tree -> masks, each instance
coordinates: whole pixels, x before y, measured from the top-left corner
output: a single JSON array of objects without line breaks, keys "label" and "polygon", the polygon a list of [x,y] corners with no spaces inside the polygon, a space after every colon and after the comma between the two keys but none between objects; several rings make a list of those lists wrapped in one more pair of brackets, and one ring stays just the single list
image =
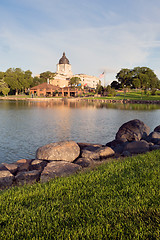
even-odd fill
[{"label": "tree", "polygon": [[113,81],[111,84],[111,88],[118,89],[121,87],[121,83],[120,85],[117,81]]},{"label": "tree", "polygon": [[115,89],[111,88],[111,87],[109,84],[108,86],[104,88],[104,94],[110,96],[108,95],[112,96],[116,96],[116,92]]},{"label": "tree", "polygon": [[2,92],[4,96],[8,95],[9,91],[10,93],[10,88],[6,87],[5,86],[2,90]]},{"label": "tree", "polygon": [[131,87],[131,81],[132,77],[131,70],[129,69],[121,69],[119,73],[117,73],[116,77],[118,81],[122,88],[127,87]]},{"label": "tree", "polygon": [[98,85],[97,83],[96,92],[97,93],[103,95],[104,91],[104,88],[101,84],[100,82]]},{"label": "tree", "polygon": [[81,80],[79,77],[72,77],[69,81],[69,86],[73,87],[78,86],[78,85]]},{"label": "tree", "polygon": [[0,75],[0,92],[4,93],[2,94],[4,95],[8,95],[8,94],[10,90],[8,87],[7,83],[5,83],[5,82],[1,77],[1,73]]},{"label": "tree", "polygon": [[16,94],[17,95],[19,91],[23,89],[24,81],[24,72],[19,68],[13,69],[15,68],[11,68],[7,70],[5,74],[4,80],[12,90],[15,90]]},{"label": "tree", "polygon": [[159,80],[154,72],[150,68],[146,67],[136,67],[133,69],[121,69],[119,73],[118,72],[116,77],[123,88],[125,85],[126,87],[139,88],[147,89],[151,88],[152,89],[157,87],[158,85],[159,87]]},{"label": "tree", "polygon": [[132,87],[135,88],[141,88],[141,83],[139,78],[134,78],[132,81]]},{"label": "tree", "polygon": [[54,78],[55,75],[56,74],[49,71],[47,71],[40,74],[41,83],[46,82],[47,82],[47,78],[48,79]]},{"label": "tree", "polygon": [[24,76],[24,86],[25,88],[29,88],[33,82],[32,72],[30,70],[26,70],[28,71],[25,71]]}]

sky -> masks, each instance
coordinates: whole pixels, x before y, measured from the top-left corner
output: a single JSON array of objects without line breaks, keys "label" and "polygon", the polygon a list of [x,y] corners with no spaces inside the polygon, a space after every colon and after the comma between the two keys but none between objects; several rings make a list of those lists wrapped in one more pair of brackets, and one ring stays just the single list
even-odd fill
[{"label": "sky", "polygon": [[74,74],[83,73],[100,77],[98,76],[105,70],[105,85],[109,84],[116,79],[116,74],[123,68],[127,68],[131,69],[138,66],[143,66],[151,68],[160,80],[160,0],[103,0],[40,0],[0,0],[0,71],[5,71],[9,68],[20,68],[25,71],[30,69],[34,76],[46,71],[56,72],[56,66],[64,51],[69,60]]}]

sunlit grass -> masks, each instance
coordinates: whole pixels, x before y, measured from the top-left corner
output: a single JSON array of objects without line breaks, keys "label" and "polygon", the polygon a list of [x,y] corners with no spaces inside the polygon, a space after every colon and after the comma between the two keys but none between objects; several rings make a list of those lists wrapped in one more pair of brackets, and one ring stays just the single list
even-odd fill
[{"label": "sunlit grass", "polygon": [[18,187],[0,192],[0,239],[95,239],[160,239],[160,208],[159,204],[160,196],[160,151],[155,151],[149,153],[128,158],[114,161],[102,165],[93,170],[88,170],[72,176],[64,178],[58,178],[44,184],[35,184],[30,186]]}]

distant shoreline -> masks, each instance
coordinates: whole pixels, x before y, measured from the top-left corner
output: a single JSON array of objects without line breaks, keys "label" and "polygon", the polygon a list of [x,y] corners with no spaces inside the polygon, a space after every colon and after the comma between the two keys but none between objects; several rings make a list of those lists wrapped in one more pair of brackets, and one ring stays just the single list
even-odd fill
[{"label": "distant shoreline", "polygon": [[74,98],[32,98],[18,97],[14,96],[16,97],[11,96],[13,97],[0,97],[0,100],[6,100],[25,101],[46,101],[44,102],[49,101],[71,101],[75,102],[80,101],[100,103],[119,103],[124,104],[128,103],[133,104],[160,104],[160,100],[143,100],[137,99],[139,100],[122,99],[107,99],[89,98],[85,97],[81,98],[82,97]]}]

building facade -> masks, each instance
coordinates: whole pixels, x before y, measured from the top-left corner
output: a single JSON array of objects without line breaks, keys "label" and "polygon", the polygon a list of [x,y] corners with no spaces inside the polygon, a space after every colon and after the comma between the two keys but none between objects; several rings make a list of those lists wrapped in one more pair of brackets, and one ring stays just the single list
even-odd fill
[{"label": "building facade", "polygon": [[50,84],[61,87],[61,88],[70,86],[69,85],[69,80],[73,77],[77,77],[81,79],[80,83],[83,89],[85,87],[93,88],[95,89],[99,83],[100,79],[94,76],[92,76],[84,74],[77,74],[73,75],[70,62],[69,61],[64,52],[63,55],[60,59],[58,64],[57,65],[57,70],[55,75],[53,79],[50,79]]}]

